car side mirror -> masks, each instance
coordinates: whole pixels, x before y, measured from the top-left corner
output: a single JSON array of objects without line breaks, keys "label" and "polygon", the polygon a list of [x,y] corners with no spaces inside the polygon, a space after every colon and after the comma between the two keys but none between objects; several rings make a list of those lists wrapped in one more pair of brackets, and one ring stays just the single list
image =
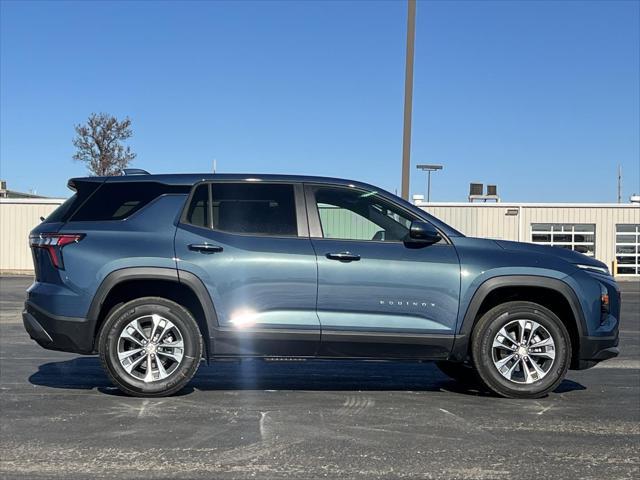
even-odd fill
[{"label": "car side mirror", "polygon": [[443,238],[431,223],[419,221],[413,221],[410,226],[408,242],[412,243],[429,245],[436,243]]}]

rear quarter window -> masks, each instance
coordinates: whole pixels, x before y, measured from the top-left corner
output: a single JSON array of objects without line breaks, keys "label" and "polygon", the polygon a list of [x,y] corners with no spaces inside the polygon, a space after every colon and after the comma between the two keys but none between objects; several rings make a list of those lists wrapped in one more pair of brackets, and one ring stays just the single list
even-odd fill
[{"label": "rear quarter window", "polygon": [[190,187],[184,186],[176,186],[166,185],[154,182],[116,182],[112,183],[104,183],[73,215],[70,221],[97,221],[120,220],[127,218],[147,205],[161,195],[175,193],[188,193]]}]

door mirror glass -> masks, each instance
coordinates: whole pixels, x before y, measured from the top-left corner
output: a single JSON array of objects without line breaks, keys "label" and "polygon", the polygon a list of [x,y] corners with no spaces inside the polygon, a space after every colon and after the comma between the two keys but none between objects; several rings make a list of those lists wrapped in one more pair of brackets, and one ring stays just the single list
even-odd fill
[{"label": "door mirror glass", "polygon": [[413,221],[410,226],[409,237],[409,243],[433,244],[438,242],[442,238],[439,233],[433,225],[427,222],[419,221]]}]

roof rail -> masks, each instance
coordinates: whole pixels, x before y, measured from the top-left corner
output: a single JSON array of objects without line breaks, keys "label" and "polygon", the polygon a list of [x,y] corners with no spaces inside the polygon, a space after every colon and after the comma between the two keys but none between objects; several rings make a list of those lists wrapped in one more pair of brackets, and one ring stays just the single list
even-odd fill
[{"label": "roof rail", "polygon": [[122,170],[122,171],[125,176],[134,175],[149,175],[151,174],[147,171],[143,169],[131,168],[127,168]]}]

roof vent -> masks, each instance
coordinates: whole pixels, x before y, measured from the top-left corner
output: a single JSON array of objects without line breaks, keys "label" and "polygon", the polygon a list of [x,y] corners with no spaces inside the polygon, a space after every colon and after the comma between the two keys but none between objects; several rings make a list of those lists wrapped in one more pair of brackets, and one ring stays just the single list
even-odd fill
[{"label": "roof vent", "polygon": [[486,202],[487,200],[491,200],[497,202],[501,201],[497,193],[497,185],[487,185],[487,192],[488,193],[484,194],[484,185],[481,183],[470,183],[469,195],[468,199],[470,203],[471,202],[478,200]]},{"label": "roof vent", "polygon": [[481,183],[470,183],[470,189],[469,193],[470,197],[473,196],[482,196],[484,193],[484,185]]}]

